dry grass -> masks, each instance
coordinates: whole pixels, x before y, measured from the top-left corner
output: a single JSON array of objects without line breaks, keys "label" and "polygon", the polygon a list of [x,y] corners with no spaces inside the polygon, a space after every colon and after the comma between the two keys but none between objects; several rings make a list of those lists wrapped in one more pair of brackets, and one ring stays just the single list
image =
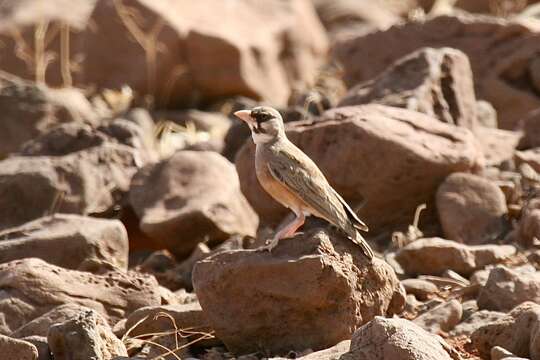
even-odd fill
[{"label": "dry grass", "polygon": [[427,204],[421,204],[416,208],[414,218],[412,224],[408,226],[407,232],[394,232],[392,235],[392,242],[394,247],[399,249],[416,240],[423,236],[423,232],[418,227],[422,211],[427,208]]}]

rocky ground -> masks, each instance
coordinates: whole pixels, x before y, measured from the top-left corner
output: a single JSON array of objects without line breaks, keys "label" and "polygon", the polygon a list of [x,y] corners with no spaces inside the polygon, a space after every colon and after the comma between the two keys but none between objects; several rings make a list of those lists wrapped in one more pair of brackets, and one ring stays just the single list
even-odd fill
[{"label": "rocky ground", "polygon": [[[8,0],[0,2],[0,359],[10,360],[150,360],[199,359],[204,360],[281,358],[361,360],[540,359],[540,3],[524,0],[286,0],[189,1],[145,0]],[[359,248],[322,220],[309,218],[301,233],[283,241],[270,253],[258,249],[290,215],[261,189],[254,174],[254,147],[247,129],[231,113],[260,104],[272,105],[282,112],[290,139],[305,151],[369,227],[366,237],[378,254],[370,264]]]}]

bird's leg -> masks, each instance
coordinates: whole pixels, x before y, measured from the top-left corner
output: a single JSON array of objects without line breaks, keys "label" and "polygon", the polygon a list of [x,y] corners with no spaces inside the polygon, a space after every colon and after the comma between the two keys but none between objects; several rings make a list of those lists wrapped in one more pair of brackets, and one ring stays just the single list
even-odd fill
[{"label": "bird's leg", "polygon": [[300,227],[304,224],[305,220],[305,214],[301,211],[295,212],[296,217],[289,223],[283,228],[276,233],[269,244],[263,248],[270,251],[278,244],[279,240],[284,238],[291,237],[296,231]]}]

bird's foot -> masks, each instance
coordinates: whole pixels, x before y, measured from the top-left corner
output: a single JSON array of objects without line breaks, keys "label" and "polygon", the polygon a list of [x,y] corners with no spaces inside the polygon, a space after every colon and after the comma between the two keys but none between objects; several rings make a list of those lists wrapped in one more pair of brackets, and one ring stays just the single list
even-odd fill
[{"label": "bird's foot", "polygon": [[273,238],[275,239],[271,239],[269,243],[259,248],[260,250],[265,251],[271,252],[278,244],[279,242],[279,238]]}]

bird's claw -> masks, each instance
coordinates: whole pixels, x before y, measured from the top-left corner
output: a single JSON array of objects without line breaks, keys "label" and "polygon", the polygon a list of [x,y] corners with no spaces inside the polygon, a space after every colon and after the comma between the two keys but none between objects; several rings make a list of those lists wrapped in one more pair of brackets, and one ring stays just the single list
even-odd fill
[{"label": "bird's claw", "polygon": [[277,245],[279,241],[279,239],[272,239],[269,243],[265,245],[260,247],[259,249],[262,251],[266,251],[271,252]]}]

